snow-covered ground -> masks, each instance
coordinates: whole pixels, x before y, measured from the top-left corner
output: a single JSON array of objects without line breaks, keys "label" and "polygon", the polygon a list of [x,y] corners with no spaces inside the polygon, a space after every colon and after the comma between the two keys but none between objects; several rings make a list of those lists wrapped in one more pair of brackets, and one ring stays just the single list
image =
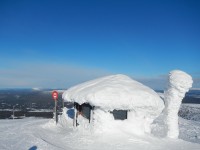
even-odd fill
[{"label": "snow-covered ground", "polygon": [[163,137],[151,135],[140,136],[136,136],[131,134],[119,131],[115,133],[93,134],[87,131],[72,128],[72,124],[66,120],[62,118],[56,126],[52,119],[24,118],[26,119],[10,120],[0,120],[0,149],[3,150],[75,150],[79,149],[92,150],[117,150],[115,149],[131,150],[186,150],[190,149],[195,150],[200,150],[200,122],[198,121],[186,120],[179,117],[179,122],[180,132],[179,139],[175,140]]},{"label": "snow-covered ground", "polygon": [[180,109],[179,112],[179,116],[185,119],[189,120],[200,121],[200,104],[188,104],[184,103],[186,104],[182,104]]}]

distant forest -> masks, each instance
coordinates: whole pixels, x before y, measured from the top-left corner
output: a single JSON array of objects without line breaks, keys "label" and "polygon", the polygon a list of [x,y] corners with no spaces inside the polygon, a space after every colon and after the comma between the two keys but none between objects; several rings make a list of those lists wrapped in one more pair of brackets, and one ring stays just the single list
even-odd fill
[{"label": "distant forest", "polygon": [[[51,89],[40,90],[24,89],[6,89],[4,90],[0,90],[0,107],[2,110],[3,106],[3,105],[7,105],[11,107],[14,105],[18,104],[21,107],[30,107],[42,109],[43,108],[53,109],[54,105],[54,102],[51,95]],[[183,103],[196,103],[200,104],[200,91],[196,90],[192,91],[190,91],[190,92],[185,95],[187,96],[183,99]],[[58,105],[61,106],[62,106],[62,92],[60,92],[59,95]],[[156,91],[161,93],[164,91]]]},{"label": "distant forest", "polygon": [[[51,94],[51,90],[46,90],[38,91],[30,89],[24,89],[16,90],[12,89],[14,90],[0,90],[0,106],[5,105],[11,106],[15,105],[17,106],[16,107],[20,106],[21,107],[30,107],[42,109],[53,109],[54,105],[54,101],[52,98]],[[59,93],[59,99],[58,101],[59,105],[62,105],[62,93]],[[19,104],[17,105],[15,104]]]}]

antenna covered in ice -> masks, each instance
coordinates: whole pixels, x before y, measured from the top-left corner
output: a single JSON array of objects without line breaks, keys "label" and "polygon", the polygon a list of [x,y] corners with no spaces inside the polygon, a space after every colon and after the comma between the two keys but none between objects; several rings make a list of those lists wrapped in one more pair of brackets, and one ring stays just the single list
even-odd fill
[{"label": "antenna covered in ice", "polygon": [[185,96],[185,93],[189,91],[189,90],[192,86],[193,81],[191,76],[184,72],[179,70],[174,70],[170,72],[168,78],[168,86],[166,91],[165,92],[166,111],[167,112],[166,121],[168,130],[167,132],[167,136],[171,138],[178,138],[179,134],[178,119],[178,112],[182,101]]}]

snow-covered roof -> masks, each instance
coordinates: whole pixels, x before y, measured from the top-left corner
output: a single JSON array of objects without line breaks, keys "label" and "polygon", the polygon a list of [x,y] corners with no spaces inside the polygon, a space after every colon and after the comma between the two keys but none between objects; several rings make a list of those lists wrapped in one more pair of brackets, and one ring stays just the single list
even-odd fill
[{"label": "snow-covered roof", "polygon": [[125,75],[119,74],[115,75],[113,75],[100,78],[83,83],[75,86],[71,88],[64,92],[62,96],[65,101],[76,102],[80,104],[87,103],[88,103],[93,106],[98,106],[104,109],[112,110],[115,109],[123,109],[121,110],[133,109],[138,108],[136,107],[143,108],[150,107],[150,109],[161,112],[164,106],[162,99],[159,96],[155,91],[144,85],[136,81]]}]

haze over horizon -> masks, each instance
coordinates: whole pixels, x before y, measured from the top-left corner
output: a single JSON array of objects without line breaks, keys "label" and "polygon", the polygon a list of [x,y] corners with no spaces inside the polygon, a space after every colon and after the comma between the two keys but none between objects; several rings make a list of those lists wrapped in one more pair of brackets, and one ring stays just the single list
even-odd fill
[{"label": "haze over horizon", "polygon": [[31,0],[27,1],[23,0],[2,0],[0,3],[0,44],[0,88],[67,88],[78,83],[106,75],[117,74],[125,74],[155,89],[162,89],[166,87],[167,74],[172,70],[179,69],[188,73],[192,76],[194,81],[193,88],[200,88],[200,11],[200,1],[190,0],[172,0],[162,1],[156,0],[150,1],[146,0],[136,1],[107,1],[103,0],[99,1],[92,1],[88,0],[84,1],[75,1]]}]

